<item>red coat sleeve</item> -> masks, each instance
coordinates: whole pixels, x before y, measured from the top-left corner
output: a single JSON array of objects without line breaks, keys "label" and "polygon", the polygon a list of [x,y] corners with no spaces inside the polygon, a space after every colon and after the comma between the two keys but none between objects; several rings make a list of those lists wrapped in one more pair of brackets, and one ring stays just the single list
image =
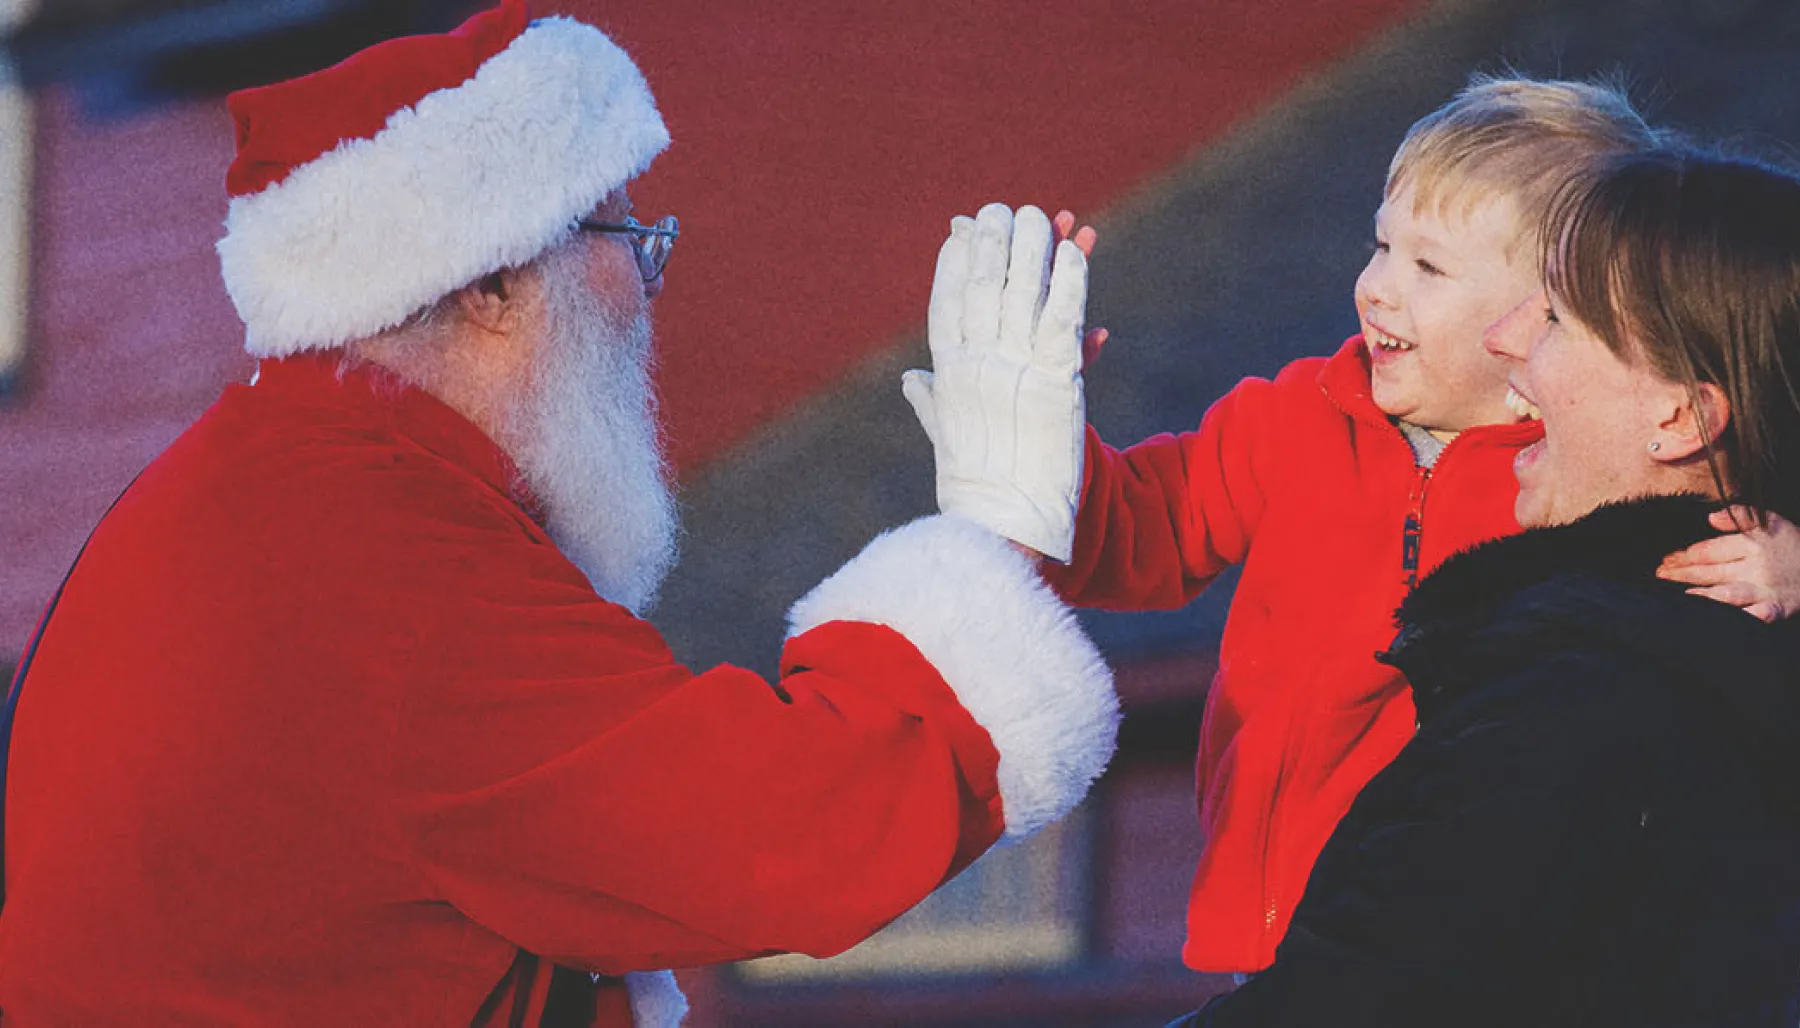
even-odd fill
[{"label": "red coat sleeve", "polygon": [[1248,378],[1210,408],[1197,430],[1177,435],[1159,434],[1121,451],[1106,445],[1090,426],[1085,451],[1086,469],[1072,560],[1066,567],[1046,564],[1045,577],[1066,598],[1078,605],[1120,610],[1177,608],[1192,600],[1222,570],[1245,559],[1266,501],[1261,455],[1271,431],[1272,382]]},{"label": "red coat sleeve", "polygon": [[[829,956],[875,932],[969,863],[1040,801],[1032,786],[1067,769],[1033,772],[1030,752],[1003,770],[1007,750],[1039,745],[1041,736],[1008,743],[1046,698],[1067,690],[1068,669],[998,699],[983,694],[995,678],[979,665],[1007,640],[939,611],[968,585],[950,582],[900,584],[900,613],[880,616],[845,605],[844,592],[880,606],[894,571],[866,553],[811,598],[819,620],[796,625],[775,684],[729,665],[697,675],[678,665],[651,625],[600,599],[546,546],[508,567],[485,566],[475,595],[426,642],[404,714],[395,774],[397,843],[419,862],[446,902],[514,943],[566,964],[609,973],[694,965],[788,950]],[[981,542],[989,563],[1009,561],[1028,602],[1027,616],[999,631],[1026,648],[1041,648],[1054,597],[997,538]],[[1097,693],[1090,678],[1076,690],[1096,697],[1078,730],[1103,735],[1102,753],[1052,816],[1067,810],[1104,765],[1116,719],[1108,679]],[[945,540],[936,536],[899,549],[900,564],[928,563]],[[1072,669],[1091,674],[1098,657],[1082,637]]]}]

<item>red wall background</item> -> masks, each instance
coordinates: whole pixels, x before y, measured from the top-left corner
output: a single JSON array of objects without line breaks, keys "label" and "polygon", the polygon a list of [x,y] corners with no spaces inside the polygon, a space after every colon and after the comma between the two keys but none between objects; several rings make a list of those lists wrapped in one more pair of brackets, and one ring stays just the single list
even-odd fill
[{"label": "red wall background", "polygon": [[[537,13],[573,13],[608,29],[644,67],[676,141],[634,191],[641,210],[679,212],[684,232],[658,312],[664,402],[675,462],[686,472],[721,456],[755,429],[918,328],[933,264],[950,216],[995,198],[1093,211],[1120,200],[1274,97],[1301,75],[1417,5],[1417,0],[1149,0],[1123,7],[1056,0],[980,3],[934,0],[888,5],[796,0],[780,4],[721,4],[704,0],[616,3],[563,0],[538,4]],[[0,412],[0,660],[18,652],[85,533],[119,489],[232,379],[248,374],[239,325],[219,283],[213,248],[224,213],[223,173],[231,155],[231,127],[217,98],[157,107],[120,120],[88,118],[70,93],[54,89],[39,96],[28,367],[21,386]]]}]

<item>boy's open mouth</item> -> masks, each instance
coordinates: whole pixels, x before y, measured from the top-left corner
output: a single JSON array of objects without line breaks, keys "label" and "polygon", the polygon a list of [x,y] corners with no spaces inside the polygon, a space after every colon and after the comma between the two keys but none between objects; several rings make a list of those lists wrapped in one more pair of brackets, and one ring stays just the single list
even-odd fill
[{"label": "boy's open mouth", "polygon": [[1364,339],[1385,352],[1400,352],[1409,351],[1415,348],[1415,344],[1392,336],[1373,325],[1365,322]]},{"label": "boy's open mouth", "polygon": [[1505,405],[1509,411],[1522,420],[1541,420],[1541,411],[1539,407],[1516,389],[1510,382],[1504,399]]}]

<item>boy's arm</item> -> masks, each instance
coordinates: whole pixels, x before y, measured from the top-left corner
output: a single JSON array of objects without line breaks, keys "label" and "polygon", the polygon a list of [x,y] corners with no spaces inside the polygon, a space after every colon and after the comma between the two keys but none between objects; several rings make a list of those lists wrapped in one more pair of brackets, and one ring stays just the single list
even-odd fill
[{"label": "boy's arm", "polygon": [[1739,607],[1765,621],[1775,621],[1800,611],[1800,528],[1774,512],[1765,513],[1766,523],[1758,526],[1750,509],[1736,505],[1713,513],[1712,524],[1728,534],[1705,540],[1665,558],[1657,573],[1664,579],[1688,584],[1694,594]]},{"label": "boy's arm", "polygon": [[1257,469],[1257,451],[1277,419],[1269,417],[1275,386],[1264,379],[1246,379],[1208,410],[1197,430],[1178,435],[1160,434],[1121,451],[1106,445],[1090,426],[1087,431],[1084,480],[1076,525],[1074,554],[1068,565],[1043,564],[1044,577],[1071,603],[1110,609],[1173,609],[1190,601],[1222,570],[1245,559],[1265,505],[1266,493]]}]

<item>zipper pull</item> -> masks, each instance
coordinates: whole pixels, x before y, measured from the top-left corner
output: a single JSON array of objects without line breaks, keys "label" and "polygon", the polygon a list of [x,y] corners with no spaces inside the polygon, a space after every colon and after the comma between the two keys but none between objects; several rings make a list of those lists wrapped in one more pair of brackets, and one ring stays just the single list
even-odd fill
[{"label": "zipper pull", "polygon": [[1432,468],[1417,468],[1417,474],[1409,500],[1409,509],[1403,524],[1402,566],[1405,586],[1409,592],[1418,582],[1420,561],[1423,511],[1426,492],[1432,479]]},{"label": "zipper pull", "polygon": [[1420,551],[1421,525],[1419,516],[1415,513],[1409,513],[1405,519],[1403,529],[1403,570],[1405,574],[1405,583],[1408,590],[1417,584]]}]

